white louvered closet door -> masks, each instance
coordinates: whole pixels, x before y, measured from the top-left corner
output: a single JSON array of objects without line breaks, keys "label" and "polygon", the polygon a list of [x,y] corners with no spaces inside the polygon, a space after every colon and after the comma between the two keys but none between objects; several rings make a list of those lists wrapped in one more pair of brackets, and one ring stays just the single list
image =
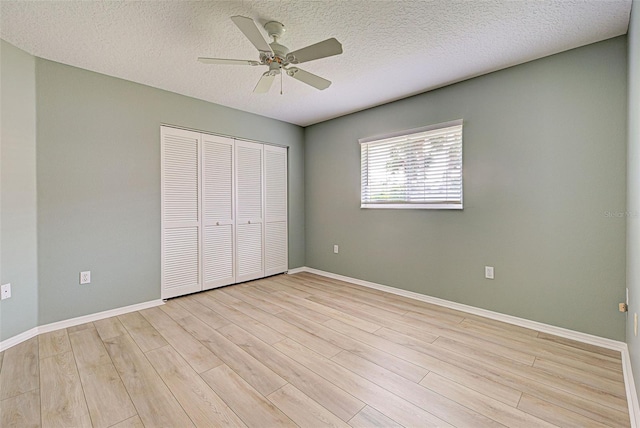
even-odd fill
[{"label": "white louvered closet door", "polygon": [[277,147],[265,145],[264,150],[265,213],[265,276],[281,273],[288,270],[288,244],[287,221],[287,149],[283,147]]},{"label": "white louvered closet door", "polygon": [[234,251],[235,232],[233,187],[234,177],[233,167],[234,149],[234,139],[202,134],[203,208],[203,260],[204,290],[235,283]]},{"label": "white louvered closet door", "polygon": [[259,278],[264,276],[264,264],[263,253],[264,249],[263,212],[263,144],[235,140],[236,213],[236,282],[241,282]]},{"label": "white louvered closet door", "polygon": [[165,299],[198,291],[202,289],[200,257],[200,206],[199,187],[200,179],[199,156],[199,144],[200,134],[188,131],[161,127],[161,220],[162,226],[161,249],[161,297]]}]

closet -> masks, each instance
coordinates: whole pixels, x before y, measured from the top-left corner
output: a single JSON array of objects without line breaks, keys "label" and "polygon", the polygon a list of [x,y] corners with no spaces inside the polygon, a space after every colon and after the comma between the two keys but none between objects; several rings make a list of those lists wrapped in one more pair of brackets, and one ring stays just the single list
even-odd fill
[{"label": "closet", "polygon": [[162,126],[161,131],[161,277],[162,281],[161,296],[164,299],[263,277],[287,271],[288,250],[287,239],[287,148]]}]

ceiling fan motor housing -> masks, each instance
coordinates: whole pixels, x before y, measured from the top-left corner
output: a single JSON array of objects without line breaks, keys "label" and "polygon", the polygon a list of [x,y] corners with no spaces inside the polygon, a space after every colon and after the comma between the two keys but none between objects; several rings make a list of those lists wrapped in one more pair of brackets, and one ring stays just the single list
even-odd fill
[{"label": "ceiling fan motor housing", "polygon": [[269,44],[273,51],[276,57],[280,58],[283,62],[284,62],[286,58],[289,51],[287,47],[280,44],[275,41]]},{"label": "ceiling fan motor housing", "polygon": [[282,23],[275,21],[270,21],[265,24],[264,27],[268,34],[273,40],[273,42],[269,44],[273,52],[273,57],[270,62],[269,60],[265,61],[270,65],[270,70],[274,70],[272,66],[274,62],[281,65],[286,65],[287,61],[286,60],[289,49],[285,46],[278,43],[279,38],[283,36],[286,30]]},{"label": "ceiling fan motor housing", "polygon": [[269,72],[268,70],[269,75],[275,75],[280,74],[280,71],[282,67],[277,61],[272,61],[274,62],[269,63]]}]

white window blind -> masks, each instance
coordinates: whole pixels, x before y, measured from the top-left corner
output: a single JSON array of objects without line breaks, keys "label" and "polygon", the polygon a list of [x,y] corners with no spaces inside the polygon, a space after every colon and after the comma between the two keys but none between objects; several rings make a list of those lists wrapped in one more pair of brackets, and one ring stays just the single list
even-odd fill
[{"label": "white window blind", "polygon": [[384,136],[360,140],[361,148],[361,208],[391,208],[462,209],[462,120],[446,123]]}]

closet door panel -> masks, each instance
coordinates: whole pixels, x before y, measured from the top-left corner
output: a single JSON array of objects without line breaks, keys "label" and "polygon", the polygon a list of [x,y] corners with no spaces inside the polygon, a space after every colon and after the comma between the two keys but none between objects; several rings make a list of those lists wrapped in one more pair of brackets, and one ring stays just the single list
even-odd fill
[{"label": "closet door panel", "polygon": [[237,226],[237,236],[238,250],[237,265],[239,282],[259,278],[263,276],[262,272],[263,268],[263,251],[262,224],[254,223],[252,224],[241,224]]},{"label": "closet door panel", "polygon": [[227,221],[233,221],[233,139],[208,135],[202,135],[203,147],[203,182],[204,218],[206,222]]},{"label": "closet door panel", "polygon": [[265,276],[273,275],[275,274],[284,272],[288,270],[287,231],[287,222],[271,222],[269,223],[265,223]]},{"label": "closet door panel", "polygon": [[264,277],[264,229],[263,208],[264,204],[263,195],[263,145],[259,144],[235,140],[236,223],[236,240],[237,244],[236,257],[236,283]]},{"label": "closet door panel", "polygon": [[199,217],[200,207],[199,186],[200,180],[199,157],[199,133],[163,127],[161,133],[161,220],[162,226],[161,249],[161,298],[169,298],[201,290],[202,284],[200,273],[200,221]]},{"label": "closet door panel", "polygon": [[287,149],[282,147],[264,146],[265,217],[265,276],[281,273],[288,270],[287,194]]},{"label": "closet door panel", "polygon": [[287,221],[287,153],[286,148],[269,146],[264,146],[265,172],[265,217],[266,221]]},{"label": "closet door panel", "polygon": [[252,220],[255,222],[261,222],[263,215],[262,209],[263,205],[262,184],[263,177],[262,167],[263,145],[236,140],[236,181],[237,189],[236,208],[238,221]]},{"label": "closet door panel", "polygon": [[[199,291],[198,234],[198,227],[183,227],[181,228],[169,228],[165,230],[165,249],[164,253],[165,257],[164,284],[165,288],[170,291],[179,290],[188,292]],[[189,290],[190,286],[196,286],[196,290]]]},{"label": "closet door panel", "polygon": [[209,289],[218,286],[226,285],[234,283],[233,242],[233,225],[229,224],[225,225],[204,226],[204,274],[205,284],[204,289]]},{"label": "closet door panel", "polygon": [[202,134],[203,205],[203,249],[204,283],[203,289],[209,289],[235,283],[234,255],[235,251],[234,226],[234,143],[232,139],[228,138]]}]

